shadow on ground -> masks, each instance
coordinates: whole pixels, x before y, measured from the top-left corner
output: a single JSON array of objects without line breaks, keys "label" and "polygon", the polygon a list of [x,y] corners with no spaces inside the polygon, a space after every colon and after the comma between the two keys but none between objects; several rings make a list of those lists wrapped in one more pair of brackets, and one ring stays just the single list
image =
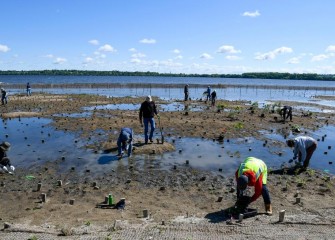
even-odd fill
[{"label": "shadow on ground", "polygon": [[286,175],[297,175],[302,173],[306,171],[306,170],[299,166],[295,166],[291,167],[285,167],[280,169],[274,170],[269,171],[269,174]]}]

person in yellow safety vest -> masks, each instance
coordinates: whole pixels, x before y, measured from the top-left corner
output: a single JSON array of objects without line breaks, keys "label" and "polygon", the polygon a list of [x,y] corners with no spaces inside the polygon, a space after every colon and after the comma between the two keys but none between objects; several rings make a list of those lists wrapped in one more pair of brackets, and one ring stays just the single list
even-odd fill
[{"label": "person in yellow safety vest", "polygon": [[249,203],[253,202],[258,199],[261,194],[262,194],[265,205],[265,210],[268,215],[272,215],[272,209],[270,195],[266,185],[267,181],[267,167],[265,163],[261,160],[254,157],[247,157],[240,165],[236,172],[235,176],[237,183],[237,197],[239,198],[241,194],[241,191],[243,191],[249,186],[254,186],[255,188],[254,195],[250,199]]}]

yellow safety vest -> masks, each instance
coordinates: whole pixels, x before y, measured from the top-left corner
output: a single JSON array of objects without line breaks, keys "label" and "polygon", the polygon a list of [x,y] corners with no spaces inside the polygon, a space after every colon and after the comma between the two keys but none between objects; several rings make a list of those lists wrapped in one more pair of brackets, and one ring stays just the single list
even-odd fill
[{"label": "yellow safety vest", "polygon": [[265,163],[261,160],[254,157],[249,157],[245,159],[243,163],[241,163],[238,172],[238,177],[240,177],[245,171],[250,170],[254,172],[256,176],[256,182],[262,173],[263,173],[263,177],[262,182],[264,184],[266,184],[267,180],[267,167]]}]

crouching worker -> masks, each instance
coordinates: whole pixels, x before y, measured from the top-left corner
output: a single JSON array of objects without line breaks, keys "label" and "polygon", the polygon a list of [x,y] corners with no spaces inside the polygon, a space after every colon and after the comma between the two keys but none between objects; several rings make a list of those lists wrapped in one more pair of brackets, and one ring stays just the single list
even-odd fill
[{"label": "crouching worker", "polygon": [[240,165],[238,169],[235,174],[237,183],[237,196],[238,200],[243,195],[243,191],[249,186],[254,186],[255,188],[254,195],[250,198],[249,203],[253,202],[258,199],[262,194],[265,205],[265,210],[267,215],[272,215],[272,209],[270,195],[266,185],[267,181],[267,167],[265,163],[261,160],[253,157],[248,157]]},{"label": "crouching worker", "polygon": [[118,150],[118,154],[117,156],[121,158],[123,154],[123,150],[124,151],[128,150],[128,157],[130,157],[132,152],[132,146],[133,134],[133,130],[130,128],[122,128],[120,132],[120,134],[117,141]]},{"label": "crouching worker", "polygon": [[6,142],[2,142],[0,145],[0,171],[2,171],[2,173],[6,173],[13,174],[15,170],[15,167],[11,165],[11,163],[8,157],[7,156],[6,152],[10,149],[10,143]]}]

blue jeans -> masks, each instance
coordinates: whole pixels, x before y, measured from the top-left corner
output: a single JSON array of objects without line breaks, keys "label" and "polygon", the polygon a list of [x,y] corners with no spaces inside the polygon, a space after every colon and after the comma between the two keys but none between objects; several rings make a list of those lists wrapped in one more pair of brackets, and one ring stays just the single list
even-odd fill
[{"label": "blue jeans", "polygon": [[31,94],[31,88],[27,88],[27,96],[30,96]]},{"label": "blue jeans", "polygon": [[7,96],[3,97],[1,99],[3,105],[6,104],[7,104]]},{"label": "blue jeans", "polygon": [[265,204],[271,204],[271,201],[269,192],[265,183],[264,185],[263,183],[262,188],[262,193],[263,199]]},{"label": "blue jeans", "polygon": [[129,143],[129,144],[126,142],[122,142],[119,138],[117,142],[118,150],[118,155],[122,155],[120,154],[123,153],[123,149],[124,151],[128,150],[127,151],[128,156],[130,156],[132,152],[132,142]]},{"label": "blue jeans", "polygon": [[[142,119],[144,120],[144,131],[145,139],[145,143],[148,143],[148,139],[152,140],[154,131],[155,129],[155,122],[154,118],[146,118]],[[150,122],[151,127],[150,134],[148,138],[148,126]]]}]

